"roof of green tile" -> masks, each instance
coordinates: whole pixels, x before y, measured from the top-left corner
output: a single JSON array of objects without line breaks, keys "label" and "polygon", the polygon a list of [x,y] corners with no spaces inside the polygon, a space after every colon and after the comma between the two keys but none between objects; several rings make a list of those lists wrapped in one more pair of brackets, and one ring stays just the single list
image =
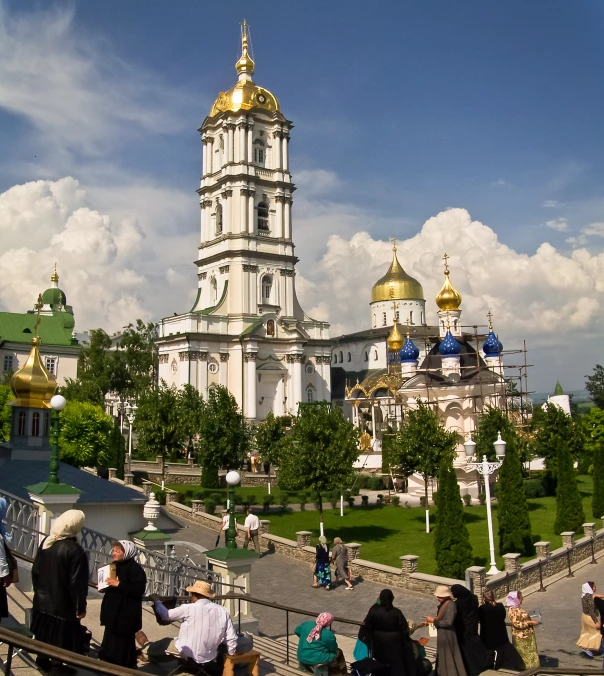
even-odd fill
[{"label": "roof of green tile", "polygon": [[[0,341],[6,341],[19,343],[30,344],[35,332],[36,315],[32,313],[18,313],[0,312]],[[70,346],[74,344],[71,333],[72,322],[65,319],[74,319],[70,316],[62,317],[70,313],[58,312],[50,316],[40,316],[39,334],[42,345],[59,345]]]}]

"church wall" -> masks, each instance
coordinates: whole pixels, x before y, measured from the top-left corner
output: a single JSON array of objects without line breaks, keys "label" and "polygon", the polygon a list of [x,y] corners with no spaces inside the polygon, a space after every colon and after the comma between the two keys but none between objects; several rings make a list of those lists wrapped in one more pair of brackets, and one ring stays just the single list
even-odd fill
[{"label": "church wall", "polygon": [[[398,323],[404,327],[408,318],[411,326],[420,326],[426,323],[425,300],[396,300],[397,311],[399,316]],[[371,324],[372,328],[378,328],[384,326],[393,326],[395,311],[393,305],[393,300],[375,302],[370,304],[371,320]],[[384,322],[384,313],[386,317]]]}]

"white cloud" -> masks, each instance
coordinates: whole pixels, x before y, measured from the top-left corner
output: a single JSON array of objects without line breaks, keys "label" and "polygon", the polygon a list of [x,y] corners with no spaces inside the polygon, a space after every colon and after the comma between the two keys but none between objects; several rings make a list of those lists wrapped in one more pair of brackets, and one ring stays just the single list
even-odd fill
[{"label": "white cloud", "polygon": [[314,169],[312,170],[303,170],[295,173],[295,177],[297,186],[305,198],[311,197],[324,196],[340,186],[340,180],[337,174],[332,171],[321,169]]},{"label": "white cloud", "polygon": [[499,179],[491,183],[491,186],[496,187],[500,187],[509,185],[508,182],[502,179]]},{"label": "white cloud", "polygon": [[557,208],[562,205],[561,204],[561,203],[555,200],[545,200],[542,204],[543,209],[544,208]]},{"label": "white cloud", "polygon": [[584,227],[581,231],[584,235],[591,236],[595,236],[604,237],[604,222],[596,222]]},{"label": "white cloud", "polygon": [[550,228],[557,231],[562,232],[568,231],[568,222],[566,218],[560,218],[556,219],[550,220],[545,223],[546,227]]}]

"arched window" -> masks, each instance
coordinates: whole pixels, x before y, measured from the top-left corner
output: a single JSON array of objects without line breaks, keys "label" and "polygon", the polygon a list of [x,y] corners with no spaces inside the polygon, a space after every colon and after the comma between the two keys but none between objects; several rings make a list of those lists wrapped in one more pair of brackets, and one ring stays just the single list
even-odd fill
[{"label": "arched window", "polygon": [[18,434],[21,436],[25,436],[26,432],[26,414],[23,410],[19,413],[18,424]]},{"label": "arched window", "polygon": [[38,412],[34,412],[32,418],[32,433],[31,431],[32,436],[39,436],[40,434],[40,413]]},{"label": "arched window", "polygon": [[269,232],[269,208],[267,202],[260,202],[257,207],[258,229],[261,232]]},{"label": "arched window", "polygon": [[223,233],[223,211],[222,206],[219,201],[216,207],[216,226],[215,230],[217,235]]},{"label": "arched window", "polygon": [[267,303],[270,301],[272,288],[272,276],[268,275],[263,277],[262,284],[262,302]]},{"label": "arched window", "polygon": [[364,356],[364,361],[367,362],[369,361],[369,356],[368,351],[365,351]]},{"label": "arched window", "polygon": [[351,354],[349,351],[347,354],[347,361],[350,362],[351,362]]},{"label": "arched window", "polygon": [[312,388],[309,387],[307,390],[307,401],[308,403],[312,403],[314,400],[314,396]]},{"label": "arched window", "polygon": [[374,361],[377,361],[378,359],[378,352],[376,348],[374,351]]},{"label": "arched window", "polygon": [[339,363],[338,362],[337,354],[335,352],[333,355],[333,363],[335,364]]},{"label": "arched window", "polygon": [[453,323],[454,325],[454,329],[457,330],[458,326],[458,321],[456,318]]},{"label": "arched window", "polygon": [[386,326],[387,324],[387,313],[385,312],[383,312],[383,326]]},{"label": "arched window", "polygon": [[343,361],[343,353],[341,350],[339,353],[339,363],[342,363]]},{"label": "arched window", "polygon": [[257,139],[253,142],[256,147],[254,149],[254,163],[259,165],[264,166],[265,162],[266,155],[265,151],[264,144],[261,140]]}]

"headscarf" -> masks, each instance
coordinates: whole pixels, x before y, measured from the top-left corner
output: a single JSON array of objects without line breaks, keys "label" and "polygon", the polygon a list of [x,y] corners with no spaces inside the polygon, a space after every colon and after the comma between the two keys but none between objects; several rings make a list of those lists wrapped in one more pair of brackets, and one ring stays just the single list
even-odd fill
[{"label": "headscarf", "polygon": [[506,607],[511,608],[516,608],[521,605],[521,601],[519,597],[519,591],[512,591],[507,595],[505,603]]},{"label": "headscarf", "polygon": [[124,551],[124,560],[128,560],[132,558],[137,554],[138,550],[134,543],[130,541],[126,540],[120,540],[119,543]]},{"label": "headscarf", "polygon": [[312,629],[307,638],[307,642],[312,643],[313,640],[317,640],[320,638],[322,629],[332,624],[334,620],[334,616],[331,614],[326,612],[322,613],[317,617],[315,627]]},{"label": "headscarf", "polygon": [[3,523],[3,519],[4,519],[7,513],[8,509],[8,504],[5,498],[0,498],[0,535],[9,545],[12,541],[12,536],[9,536]]},{"label": "headscarf", "polygon": [[58,541],[75,537],[81,530],[83,526],[85,518],[84,512],[72,509],[66,511],[57,518],[52,525],[49,537],[44,541],[43,548],[45,550],[49,548]]},{"label": "headscarf", "polygon": [[451,585],[451,592],[455,600],[459,618],[463,623],[467,631],[473,634],[478,628],[478,610],[479,606],[477,597],[469,589],[463,585],[457,584]]},{"label": "headscarf", "polygon": [[593,594],[593,590],[590,582],[587,582],[582,585],[581,593],[582,592],[581,596],[582,598],[586,596],[586,595],[590,595]]},{"label": "headscarf", "polygon": [[343,544],[342,539],[338,537],[335,537],[334,540],[334,544]]},{"label": "headscarf", "polygon": [[379,604],[387,610],[391,609],[393,606],[394,595],[390,589],[385,589],[380,592],[379,597]]},{"label": "headscarf", "polygon": [[328,551],[327,542],[327,540],[325,536],[321,535],[319,538],[319,542],[325,551]]}]

